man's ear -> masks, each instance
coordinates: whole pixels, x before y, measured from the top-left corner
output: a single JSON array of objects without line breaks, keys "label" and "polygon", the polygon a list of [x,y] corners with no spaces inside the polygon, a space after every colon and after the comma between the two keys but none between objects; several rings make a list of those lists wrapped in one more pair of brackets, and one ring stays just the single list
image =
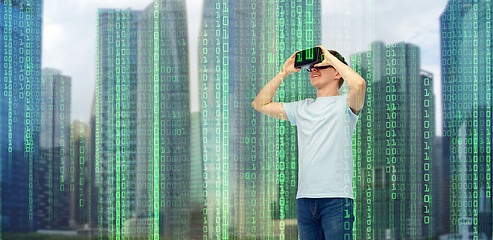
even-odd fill
[{"label": "man's ear", "polygon": [[336,70],[336,74],[335,77],[338,82],[341,77],[342,77]]}]

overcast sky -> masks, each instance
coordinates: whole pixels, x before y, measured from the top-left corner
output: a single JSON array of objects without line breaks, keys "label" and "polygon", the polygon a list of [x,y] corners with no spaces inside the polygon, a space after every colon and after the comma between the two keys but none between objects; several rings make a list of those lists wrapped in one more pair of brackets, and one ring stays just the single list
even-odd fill
[{"label": "overcast sky", "polygon": [[[381,0],[370,1],[352,0],[340,0],[334,1],[322,0],[322,44],[328,48],[337,49],[348,59],[350,54],[368,50],[371,42],[376,40],[382,41],[387,45],[392,43],[403,42],[413,43],[421,48],[421,68],[434,74],[434,87],[437,98],[441,97],[440,90],[441,75],[440,70],[439,17],[445,8],[448,0],[415,0],[411,1]],[[97,8],[130,8],[134,10],[142,10],[153,0],[45,0],[44,5],[42,61],[42,67],[49,67],[61,70],[63,74],[72,77],[72,120],[78,119],[88,123],[94,91],[95,81],[96,37]],[[186,0],[188,20],[191,85],[191,111],[198,111],[198,106],[197,49],[197,45],[202,13],[203,0]],[[441,113],[441,101],[436,101],[437,113]],[[441,128],[441,115],[437,120],[437,127]]]}]

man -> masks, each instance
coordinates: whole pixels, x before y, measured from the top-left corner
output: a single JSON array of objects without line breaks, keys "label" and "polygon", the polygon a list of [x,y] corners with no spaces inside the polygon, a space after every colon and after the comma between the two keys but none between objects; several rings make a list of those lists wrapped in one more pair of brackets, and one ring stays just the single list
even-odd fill
[{"label": "man", "polygon": [[[353,172],[353,158],[351,141],[357,121],[359,113],[363,106],[366,86],[365,80],[345,63],[344,58],[335,51],[329,51],[320,45],[325,59],[311,68],[310,79],[312,86],[317,89],[317,98],[288,103],[271,102],[277,89],[285,78],[291,73],[301,71],[294,67],[296,53],[289,57],[278,74],[264,86],[252,103],[253,108],[262,113],[283,120],[289,120],[293,126],[297,124],[299,161],[299,175],[297,199],[298,230],[301,240],[326,239],[352,239],[352,226],[354,221],[352,184]],[[338,90],[344,81],[349,85],[349,91],[347,95],[339,95]]]}]

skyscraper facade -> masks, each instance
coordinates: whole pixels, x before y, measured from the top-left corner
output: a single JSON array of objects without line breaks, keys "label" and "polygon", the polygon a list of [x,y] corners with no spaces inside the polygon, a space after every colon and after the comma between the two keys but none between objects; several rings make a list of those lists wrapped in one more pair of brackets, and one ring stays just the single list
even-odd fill
[{"label": "skyscraper facade", "polygon": [[138,99],[137,116],[138,120],[137,129],[138,134],[137,145],[137,201],[136,230],[142,235],[152,237],[160,236],[170,239],[190,239],[190,105],[187,30],[185,0],[156,0],[147,6],[140,15],[138,29]]},{"label": "skyscraper facade", "polygon": [[93,182],[94,178],[93,167],[91,155],[91,144],[89,124],[76,120],[72,122],[70,140],[70,166],[69,170],[70,174],[70,186],[69,217],[70,215],[69,224],[71,229],[81,230],[85,229],[87,231],[86,227],[89,227],[92,223],[92,196],[97,193],[92,191],[92,186],[96,184]]},{"label": "skyscraper facade", "polygon": [[1,227],[0,232],[27,231],[36,230],[36,211],[35,206],[36,200],[35,189],[36,167],[39,148],[39,133],[41,74],[41,35],[43,4],[43,0],[24,0],[22,1],[1,1],[0,6],[1,25],[0,38],[0,44],[2,48],[2,56],[0,60],[0,78],[3,82],[0,86],[0,162],[1,188],[0,192],[1,216]]},{"label": "skyscraper facade", "polygon": [[[204,1],[203,22],[199,46],[200,116],[204,173],[203,175],[205,204],[204,237],[213,238],[253,237],[260,238],[278,237],[288,239],[297,239],[295,202],[297,181],[297,160],[296,129],[289,126],[289,122],[282,122],[258,113],[251,107],[251,103],[260,90],[280,69],[285,60],[299,48],[310,48],[320,44],[320,5],[319,1],[299,2],[234,1],[212,1]],[[273,100],[287,102],[305,98],[315,93],[305,72],[291,75],[280,88]]]},{"label": "skyscraper facade", "polygon": [[204,216],[203,209],[204,200],[203,196],[204,192],[203,182],[203,178],[202,149],[202,137],[200,126],[200,119],[199,112],[197,111],[191,113],[190,127],[191,131],[190,146],[190,212],[191,216],[190,221],[190,230],[191,238],[194,239],[201,238],[202,236]]},{"label": "skyscraper facade", "polygon": [[433,208],[434,219],[440,219],[440,221],[432,221],[434,236],[440,236],[447,235],[450,231],[450,224],[449,226],[450,218],[450,179],[449,150],[450,138],[445,136],[435,136],[433,150],[433,185],[432,190],[433,202],[441,207]]},{"label": "skyscraper facade", "polygon": [[139,11],[114,9],[98,9],[98,25],[95,102],[95,155],[96,183],[99,187],[98,198],[98,235],[118,237],[124,235],[125,231],[124,227],[127,220],[135,215],[136,141],[136,124],[137,118],[136,114],[137,100],[137,32]]},{"label": "skyscraper facade", "polygon": [[99,234],[98,228],[100,221],[100,201],[103,199],[99,197],[102,196],[101,183],[102,179],[99,167],[101,166],[96,162],[96,140],[95,142],[96,136],[96,94],[93,95],[91,110],[90,119],[90,145],[91,153],[90,151],[91,173],[91,202],[90,219],[90,223],[88,226],[90,229],[91,234]]},{"label": "skyscraper facade", "polygon": [[71,133],[70,126],[71,94],[71,78],[62,74],[59,70],[48,68],[42,69],[41,96],[41,102],[40,111],[41,115],[40,134],[40,155],[36,170],[38,176],[36,186],[38,210],[38,228],[44,230],[65,230],[69,228],[69,212],[68,208],[70,197],[70,137]]},{"label": "skyscraper facade", "polygon": [[420,52],[417,46],[407,43],[398,43],[385,46],[382,42],[376,42],[371,45],[371,51],[351,55],[351,65],[367,82],[365,105],[359,115],[359,121],[353,141],[355,149],[355,184],[356,214],[355,232],[356,238],[387,239],[419,239],[431,237],[433,233],[431,228],[432,214],[431,196],[432,180],[431,176],[432,164],[432,141],[434,134],[432,79],[432,74],[420,70]]},{"label": "skyscraper facade", "polygon": [[491,94],[492,90],[491,57],[492,48],[491,44],[492,36],[490,27],[493,22],[491,18],[492,11],[490,1],[450,0],[440,18],[442,65],[442,83],[444,136],[449,137],[450,188],[449,215],[450,236],[454,238],[463,238],[492,239],[492,200],[491,193],[492,189],[491,142]]}]

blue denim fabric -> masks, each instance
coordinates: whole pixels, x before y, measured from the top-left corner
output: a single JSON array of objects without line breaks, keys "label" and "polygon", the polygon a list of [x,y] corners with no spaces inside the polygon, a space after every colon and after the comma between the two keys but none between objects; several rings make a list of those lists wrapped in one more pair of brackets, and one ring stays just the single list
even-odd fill
[{"label": "blue denim fabric", "polygon": [[301,240],[317,240],[321,239],[330,240],[353,240],[352,232],[354,219],[353,208],[353,200],[348,198],[301,198],[297,200],[297,210],[298,232]]}]

